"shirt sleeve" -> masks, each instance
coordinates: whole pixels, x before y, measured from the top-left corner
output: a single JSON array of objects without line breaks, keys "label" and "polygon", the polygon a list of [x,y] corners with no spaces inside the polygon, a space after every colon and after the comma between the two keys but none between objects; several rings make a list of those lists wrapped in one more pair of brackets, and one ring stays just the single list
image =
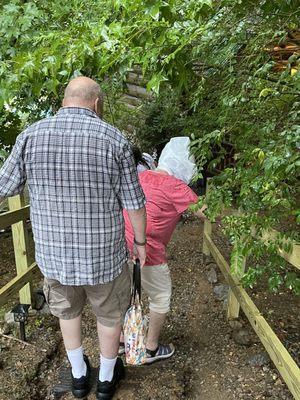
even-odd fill
[{"label": "shirt sleeve", "polygon": [[23,135],[19,135],[13,148],[11,153],[5,162],[3,166],[0,171],[0,197],[8,197],[13,196],[19,194],[23,190],[26,180],[26,175],[24,162],[23,158],[23,154],[24,142]]},{"label": "shirt sleeve", "polygon": [[123,209],[132,210],[136,210],[144,207],[145,203],[146,203],[145,198],[143,191],[139,182],[137,170],[134,159],[133,155],[132,150],[129,144],[126,144],[123,148],[119,160],[119,165],[121,181],[120,190],[120,201]]},{"label": "shirt sleeve", "polygon": [[183,182],[181,182],[175,185],[173,192],[172,190],[172,198],[173,204],[177,212],[180,214],[187,210],[190,205],[195,203],[198,201],[198,197],[194,191],[187,185]]}]

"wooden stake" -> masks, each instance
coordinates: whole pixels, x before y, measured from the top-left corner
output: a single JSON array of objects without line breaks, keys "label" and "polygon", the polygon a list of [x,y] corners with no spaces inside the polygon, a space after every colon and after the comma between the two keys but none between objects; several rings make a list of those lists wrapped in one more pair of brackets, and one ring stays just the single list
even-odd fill
[{"label": "wooden stake", "polygon": [[37,346],[30,343],[24,341],[20,339],[16,338],[12,336],[7,335],[2,333],[0,333],[1,336],[7,339],[16,341],[24,345],[28,346],[33,347],[38,350],[40,350],[44,352],[48,352],[47,351],[46,349],[42,349]]},{"label": "wooden stake", "polygon": [[[206,243],[206,238],[205,240],[206,235],[211,236],[212,230],[212,224],[210,220],[209,219],[205,219],[204,223],[203,242],[203,246],[202,251],[205,256],[210,256],[210,253],[209,248]],[[209,192],[210,186],[210,178],[207,179],[206,190],[206,197]]]},{"label": "wooden stake", "polygon": [[[28,251],[28,233],[26,229],[25,221],[21,221],[12,225],[12,231],[14,248],[16,265],[17,273],[18,275],[22,274],[29,268]],[[24,193],[10,198],[8,200],[10,210],[16,210],[21,208],[25,206]],[[31,284],[27,283],[19,292],[20,296],[20,303],[25,304],[32,304],[31,293]]]}]

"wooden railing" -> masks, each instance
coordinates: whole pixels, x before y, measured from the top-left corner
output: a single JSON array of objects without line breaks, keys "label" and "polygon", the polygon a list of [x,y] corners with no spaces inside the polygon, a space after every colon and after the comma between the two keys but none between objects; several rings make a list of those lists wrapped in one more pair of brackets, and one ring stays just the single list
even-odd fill
[{"label": "wooden railing", "polygon": [[[263,316],[241,284],[238,278],[230,272],[230,267],[216,246],[212,239],[212,223],[207,219],[204,224],[203,253],[207,256],[212,256],[223,274],[230,288],[228,300],[227,319],[233,319],[238,318],[240,307],[242,308],[249,321],[281,375],[295,399],[300,400],[300,370],[291,356]],[[288,253],[281,249],[277,252],[295,267],[300,269],[300,245],[293,244],[292,251]],[[274,238],[278,232],[275,231],[266,232],[262,235],[264,240],[268,240]],[[243,261],[244,268],[246,264],[246,258]]]},{"label": "wooden railing", "polygon": [[32,304],[31,293],[31,283],[34,277],[38,276],[40,273],[36,263],[29,264],[28,233],[25,225],[26,221],[29,217],[29,206],[25,204],[24,194],[12,197],[8,199],[9,211],[4,213],[0,214],[0,229],[4,229],[12,225],[12,232],[16,266],[17,276],[0,289],[0,306],[6,303],[15,293],[19,291],[20,303],[27,304]]}]

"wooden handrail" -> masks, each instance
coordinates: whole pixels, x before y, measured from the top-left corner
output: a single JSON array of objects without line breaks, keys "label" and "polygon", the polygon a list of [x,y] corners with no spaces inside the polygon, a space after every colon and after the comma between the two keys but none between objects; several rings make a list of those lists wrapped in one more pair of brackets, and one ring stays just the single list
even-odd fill
[{"label": "wooden handrail", "polygon": [[19,291],[21,289],[29,282],[35,277],[41,275],[40,271],[36,263],[34,262],[28,269],[21,274],[18,275],[9,282],[3,287],[0,290],[0,307],[8,301],[12,295]]},{"label": "wooden handrail", "polygon": [[207,247],[223,274],[233,293],[240,305],[252,326],[271,358],[290,390],[296,400],[300,400],[300,370],[291,356],[260,312],[237,278],[230,273],[230,267],[207,232],[204,232],[204,241]]},{"label": "wooden handrail", "polygon": [[[278,254],[288,262],[295,267],[300,270],[300,244],[293,242],[292,247],[290,252],[286,252],[286,251],[280,248],[278,250]],[[261,239],[266,242],[266,241],[271,240],[275,240],[277,236],[281,234],[282,233],[274,229],[272,229],[266,230],[268,229],[262,231]],[[236,216],[241,216],[242,214],[239,210],[231,208],[227,208],[222,211],[228,212],[233,215]],[[254,226],[251,232],[252,236],[255,237],[257,236],[256,231]],[[283,242],[288,243],[288,239],[283,239]]]},{"label": "wooden handrail", "polygon": [[28,205],[19,209],[11,211],[8,211],[0,214],[0,230],[8,227],[18,222],[23,221],[29,218],[30,214],[30,206]]},{"label": "wooden handrail", "polygon": [[[278,254],[288,262],[295,267],[300,270],[300,245],[295,243],[292,243],[292,247],[291,252],[287,252],[282,249],[278,248]],[[281,233],[275,230],[271,230],[269,231],[263,231],[262,236],[263,241],[268,241],[269,239],[273,240],[277,238],[275,237]],[[287,242],[288,244],[288,242],[287,238],[283,240]]]}]

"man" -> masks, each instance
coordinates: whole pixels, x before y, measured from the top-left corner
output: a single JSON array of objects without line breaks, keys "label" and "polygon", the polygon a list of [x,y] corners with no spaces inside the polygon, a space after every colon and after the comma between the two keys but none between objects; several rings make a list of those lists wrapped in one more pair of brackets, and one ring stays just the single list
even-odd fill
[{"label": "man", "polygon": [[60,326],[66,350],[72,369],[72,390],[75,397],[81,398],[89,394],[88,382],[90,367],[81,345],[81,316],[83,307],[87,298],[96,314],[100,346],[100,368],[96,399],[111,399],[120,379],[124,377],[124,367],[121,359],[117,359],[120,332],[125,312],[130,300],[130,277],[127,264],[127,254],[122,209],[126,208],[134,232],[137,256],[145,264],[145,228],[146,224],[143,192],[139,184],[131,148],[128,142],[119,131],[99,118],[102,114],[102,97],[98,83],[86,77],[79,77],[71,80],[66,89],[62,107],[54,117],[44,119],[32,125],[19,135],[13,150],[0,172],[0,198],[20,194],[27,180],[30,195],[31,219],[36,248],[36,260],[45,278],[44,291],[52,313],[60,319]]},{"label": "man", "polygon": [[[179,137],[171,139],[162,152],[158,163],[158,167],[155,171],[147,170],[138,175],[147,200],[146,210],[147,214],[147,256],[145,265],[141,271],[142,287],[149,298],[150,317],[146,345],[148,363],[171,357],[176,349],[172,344],[164,345],[159,343],[159,336],[169,310],[170,304],[172,284],[166,254],[166,247],[183,212],[192,204],[197,203],[198,197],[188,186],[196,170],[194,161],[189,152],[189,137]],[[134,234],[130,222],[129,213],[124,212],[126,231],[126,237],[129,249],[133,250]],[[201,219],[205,219],[204,211],[207,206],[203,206],[196,214]],[[123,349],[121,341],[120,354]]]}]

